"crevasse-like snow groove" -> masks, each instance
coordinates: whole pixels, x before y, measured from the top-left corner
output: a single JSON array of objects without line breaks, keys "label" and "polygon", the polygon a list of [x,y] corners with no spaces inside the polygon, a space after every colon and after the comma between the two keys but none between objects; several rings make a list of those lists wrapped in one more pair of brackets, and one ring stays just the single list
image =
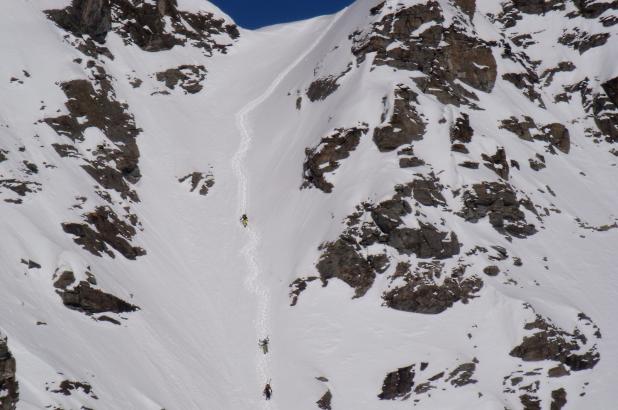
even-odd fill
[{"label": "crevasse-like snow groove", "polygon": [[[232,159],[232,166],[234,174],[238,181],[238,203],[237,214],[240,218],[241,214],[248,213],[249,198],[246,167],[244,163],[253,139],[248,122],[249,114],[270,97],[294,68],[300,64],[319,44],[339,19],[342,12],[334,16],[329,24],[310,46],[293,62],[279,74],[262,94],[244,106],[235,116],[235,124],[240,133],[241,141],[238,149]],[[269,336],[270,324],[269,308],[270,304],[270,294],[268,288],[260,281],[261,271],[257,257],[260,234],[255,228],[255,224],[251,220],[246,230],[248,240],[241,252],[248,264],[248,273],[244,282],[245,287],[251,292],[257,296],[258,301],[257,314],[254,322],[256,333],[256,365],[259,377],[266,383],[271,379],[269,360],[269,355],[264,355],[257,347],[257,340]],[[275,401],[264,401],[261,407],[265,409],[276,409]],[[263,385],[258,387],[260,392]]]}]

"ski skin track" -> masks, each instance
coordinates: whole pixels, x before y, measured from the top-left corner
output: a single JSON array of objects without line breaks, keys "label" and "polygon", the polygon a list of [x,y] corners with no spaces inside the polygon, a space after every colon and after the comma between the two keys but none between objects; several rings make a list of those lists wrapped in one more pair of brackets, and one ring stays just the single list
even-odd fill
[{"label": "ski skin track", "polygon": [[[244,164],[253,139],[248,123],[249,115],[272,95],[282,82],[322,41],[334,26],[345,10],[343,10],[333,16],[331,21],[321,34],[300,56],[278,75],[264,92],[241,108],[235,116],[235,124],[240,133],[241,139],[239,147],[232,159],[232,166],[234,174],[238,182],[238,202],[237,213],[239,217],[246,213],[250,216],[248,209],[249,202],[247,173]],[[266,286],[260,281],[261,271],[258,261],[258,248],[261,237],[251,221],[246,228],[242,228],[248,236],[248,240],[241,252],[248,266],[248,273],[245,279],[244,284],[248,291],[255,295],[258,300],[257,313],[254,323],[256,333],[256,367],[260,378],[266,383],[271,380],[269,354],[264,355],[258,347],[257,343],[260,339],[268,337],[270,328],[270,293]],[[278,409],[274,400],[262,400],[261,409]],[[261,392],[262,386],[258,386],[258,390]],[[273,399],[276,397],[274,392]]]}]

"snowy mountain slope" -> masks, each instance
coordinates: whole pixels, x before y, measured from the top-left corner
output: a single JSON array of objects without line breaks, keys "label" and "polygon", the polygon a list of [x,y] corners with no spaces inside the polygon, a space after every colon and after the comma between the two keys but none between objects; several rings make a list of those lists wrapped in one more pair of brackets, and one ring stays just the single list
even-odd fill
[{"label": "snowy mountain slope", "polygon": [[[397,409],[401,408],[462,409],[613,408],[613,368],[618,352],[612,314],[616,309],[616,159],[618,131],[618,70],[613,64],[618,4],[605,1],[359,1],[336,15],[254,31],[239,29],[218,8],[199,0],[116,1],[9,3],[3,6],[0,122],[2,235],[1,327],[9,349],[0,346],[0,408],[193,409]],[[265,401],[260,395],[267,381],[273,386],[273,400]],[[257,340],[270,337],[269,355],[262,354]],[[245,230],[237,220],[246,211],[250,226]]]}]

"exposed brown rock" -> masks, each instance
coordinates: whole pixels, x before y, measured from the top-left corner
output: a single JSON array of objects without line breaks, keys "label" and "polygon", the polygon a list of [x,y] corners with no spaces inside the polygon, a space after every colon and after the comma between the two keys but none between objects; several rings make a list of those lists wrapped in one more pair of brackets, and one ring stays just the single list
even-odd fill
[{"label": "exposed brown rock", "polygon": [[375,128],[373,139],[379,150],[383,152],[392,151],[399,147],[422,139],[427,126],[412,103],[418,104],[417,95],[407,87],[403,86],[398,86],[394,93],[393,112],[391,118],[387,124]]},{"label": "exposed brown rock", "polygon": [[476,0],[454,0],[455,5],[456,5],[465,13],[470,17],[472,18],[476,10]]},{"label": "exposed brown rock", "polygon": [[536,125],[533,119],[525,115],[521,121],[515,117],[511,117],[501,122],[500,128],[506,129],[511,132],[517,135],[521,139],[528,141],[533,141],[532,134],[530,130],[536,129]]},{"label": "exposed brown rock", "polygon": [[553,378],[557,378],[566,376],[570,375],[570,372],[561,364],[557,366],[548,370],[548,377]]},{"label": "exposed brown rock", "polygon": [[523,410],[542,410],[541,405],[541,400],[539,400],[536,396],[529,394],[525,394],[520,396],[520,401],[523,406]]},{"label": "exposed brown rock", "polygon": [[342,238],[335,241],[321,246],[320,248],[323,252],[319,262],[316,266],[320,274],[322,280],[326,283],[329,279],[336,278],[340,279],[351,287],[355,289],[355,297],[362,297],[372,285],[374,281],[376,274],[367,260],[357,251],[357,245]]},{"label": "exposed brown rock", "polygon": [[559,388],[559,389],[552,391],[551,395],[552,399],[550,410],[560,410],[566,405],[567,401],[567,393],[565,389],[563,388]]},{"label": "exposed brown rock", "polygon": [[510,352],[511,356],[520,358],[524,361],[532,361],[551,360],[559,362],[565,365],[572,371],[577,371],[594,368],[601,358],[595,346],[580,354],[574,353],[581,350],[586,343],[586,338],[576,329],[573,333],[569,333],[557,327],[547,320],[537,315],[536,321],[526,324],[525,328],[528,330],[536,330],[536,332],[530,336],[525,336],[522,342]]},{"label": "exposed brown rock", "polygon": [[[117,191],[125,198],[129,198],[134,201],[139,200],[136,192],[131,189],[129,185],[138,181],[141,177],[138,164],[139,158],[139,150],[135,140],[141,130],[136,127],[133,116],[127,112],[128,105],[116,101],[111,84],[104,70],[99,67],[99,80],[100,90],[96,91],[89,80],[75,80],[63,83],[61,86],[68,99],[66,105],[70,114],[54,118],[47,118],[43,120],[59,134],[69,137],[73,142],[80,142],[84,140],[84,131],[90,127],[95,127],[101,130],[113,145],[101,144],[93,153],[95,158],[91,160],[86,160],[87,164],[83,166],[84,170],[104,188]],[[58,144],[55,149],[62,156],[76,156],[78,151]]]},{"label": "exposed brown rock", "polygon": [[393,400],[405,397],[410,394],[414,385],[415,372],[414,371],[414,365],[398,369],[388,374],[383,382],[382,391],[377,397],[381,400]]},{"label": "exposed brown rock", "polygon": [[448,277],[440,284],[424,278],[413,278],[406,284],[402,286],[386,292],[383,297],[387,306],[397,310],[416,313],[427,314],[439,314],[451,307],[457,302],[467,303],[471,299],[479,292],[484,283],[477,276],[464,279],[460,279]]},{"label": "exposed brown rock", "polygon": [[557,66],[546,70],[542,73],[541,78],[545,79],[545,87],[552,83],[555,74],[559,72],[571,72],[576,69],[575,65],[569,61],[562,61]]},{"label": "exposed brown rock", "polygon": [[138,307],[130,304],[115,296],[94,288],[87,281],[82,281],[75,288],[62,291],[58,291],[65,306],[69,308],[89,314],[101,313],[105,312],[120,313],[133,312],[139,309]]},{"label": "exposed brown rock", "polygon": [[61,394],[67,396],[71,396],[73,391],[81,390],[85,394],[95,399],[99,399],[94,393],[92,387],[89,383],[77,381],[64,380],[60,382],[60,383],[57,389],[50,390],[54,393]]},{"label": "exposed brown rock", "polygon": [[411,185],[412,192],[414,199],[423,205],[428,206],[436,207],[439,205],[446,205],[445,199],[441,192],[443,188],[435,177],[433,178],[429,178],[415,179]]},{"label": "exposed brown rock", "polygon": [[603,89],[609,98],[610,101],[617,107],[618,107],[618,77],[616,77],[612,79],[607,81],[601,85]]},{"label": "exposed brown rock", "polygon": [[474,384],[478,381],[472,378],[476,369],[476,363],[471,362],[469,363],[464,363],[460,365],[452,371],[446,381],[451,383],[454,387],[461,387],[470,384]]},{"label": "exposed brown rock", "polygon": [[338,169],[342,160],[349,157],[351,152],[355,150],[359,143],[362,136],[366,134],[368,130],[366,126],[361,126],[347,129],[339,128],[321,139],[320,143],[315,148],[307,148],[305,151],[306,157],[303,167],[304,182],[301,188],[308,188],[313,186],[327,193],[332,192],[334,185],[326,180],[326,174],[330,173]]},{"label": "exposed brown rock", "polygon": [[[379,22],[374,23],[370,34],[355,33],[352,37],[354,42],[352,50],[356,57],[358,63],[362,62],[368,54],[375,53],[373,65],[387,65],[397,69],[419,71],[429,77],[419,78],[417,82],[423,91],[434,94],[441,102],[458,105],[469,104],[470,99],[475,100],[476,96],[454,82],[458,80],[476,89],[487,92],[491,91],[495,83],[496,73],[496,63],[489,46],[477,38],[469,37],[455,25],[443,28],[444,18],[438,2],[429,1],[424,3],[401,8],[394,13],[385,15]],[[427,22],[437,23],[418,34],[414,32]],[[470,2],[462,2],[469,8]]]},{"label": "exposed brown rock", "polygon": [[561,37],[558,40],[559,43],[573,48],[582,54],[591,49],[606,44],[611,35],[608,33],[601,33],[591,34],[580,31],[577,27],[573,31],[567,32]]},{"label": "exposed brown rock", "polygon": [[544,140],[548,141],[551,145],[559,150],[564,153],[568,154],[570,151],[570,134],[567,128],[563,125],[559,123],[551,123],[541,128],[543,135],[535,138]]},{"label": "exposed brown rock", "polygon": [[74,241],[85,249],[97,256],[101,256],[102,251],[106,253],[113,258],[115,254],[108,248],[111,247],[128,259],[133,260],[140,256],[144,255],[145,251],[141,248],[132,246],[129,241],[135,236],[136,232],[135,228],[123,221],[108,207],[97,207],[94,211],[85,215],[85,219],[86,223],[63,223],[62,226],[64,231],[75,236]]},{"label": "exposed brown rock", "polygon": [[68,286],[69,286],[75,282],[75,276],[73,272],[71,271],[63,271],[58,277],[58,278],[54,283],[54,287],[58,289],[66,290]]},{"label": "exposed brown rock", "polygon": [[16,377],[16,362],[7,345],[7,338],[0,336],[0,393],[0,410],[16,410],[19,399],[19,386]]},{"label": "exposed brown rock", "polygon": [[323,410],[332,410],[332,403],[331,405],[332,399],[332,394],[330,390],[328,390],[316,403],[318,407],[319,408]]},{"label": "exposed brown rock", "polygon": [[458,117],[453,125],[450,130],[450,134],[451,142],[457,141],[461,143],[467,143],[471,142],[474,132],[474,131],[470,125],[469,119],[469,115],[463,112],[460,117]]},{"label": "exposed brown rock", "polygon": [[606,1],[584,0],[574,0],[573,2],[578,10],[580,15],[586,18],[597,18],[608,10],[618,10],[618,1],[604,2]]},{"label": "exposed brown rock", "polygon": [[532,102],[536,102],[539,107],[546,108],[545,104],[539,91],[537,91],[537,86],[541,81],[534,71],[530,70],[526,70],[525,72],[515,73],[507,73],[503,74],[502,78],[511,83],[517,88],[522,91],[525,96]]},{"label": "exposed brown rock", "polygon": [[350,63],[347,68],[341,73],[337,75],[331,75],[319,78],[312,82],[307,90],[307,96],[311,102],[319,101],[324,100],[338,89],[340,85],[339,85],[338,81],[348,73],[352,68],[352,63]]},{"label": "exposed brown rock", "polygon": [[174,89],[178,86],[183,89],[186,93],[193,94],[197,93],[203,89],[202,83],[206,76],[207,71],[203,65],[181,65],[175,68],[171,68],[161,72],[156,73],[156,79],[159,81],[164,82],[169,89]]},{"label": "exposed brown rock", "polygon": [[195,192],[199,187],[199,194],[205,196],[206,196],[215,183],[214,176],[210,173],[198,172],[196,171],[178,179],[179,183],[184,183],[185,181],[190,180],[190,186],[191,184],[190,192]]},{"label": "exposed brown rock", "polygon": [[9,190],[17,194],[18,196],[23,197],[30,193],[36,193],[41,191],[41,184],[36,182],[30,181],[24,181],[13,178],[8,179],[0,179],[0,188],[4,188]]},{"label": "exposed brown rock", "polygon": [[99,43],[103,43],[112,26],[111,5],[110,0],[72,0],[71,6],[61,10],[50,10],[46,12],[49,18],[65,30],[79,36],[86,34],[90,36]]},{"label": "exposed brown rock", "polygon": [[491,276],[496,276],[500,273],[500,269],[498,266],[492,265],[484,268],[483,271],[486,275]]},{"label": "exposed brown rock", "polygon": [[490,156],[486,154],[482,154],[482,160],[487,161],[483,164],[488,168],[494,171],[497,175],[506,180],[508,180],[510,170],[505,150],[502,147],[497,149],[496,153],[494,155]]},{"label": "exposed brown rock", "polygon": [[295,306],[301,293],[306,290],[308,283],[318,279],[318,277],[309,277],[307,278],[298,278],[293,282],[289,285],[290,289],[289,297],[291,298],[290,306]]},{"label": "exposed brown rock", "polygon": [[506,235],[510,235],[521,238],[532,235],[537,232],[535,226],[527,223],[524,213],[520,208],[524,200],[519,200],[516,194],[509,185],[495,182],[482,182],[484,183],[474,185],[472,190],[466,190],[463,195],[464,208],[457,214],[466,220],[475,223],[488,215],[491,224],[497,231]]},{"label": "exposed brown rock", "polygon": [[539,127],[531,117],[524,116],[522,120],[512,117],[501,122],[500,128],[506,129],[515,134],[520,138],[526,141],[543,141],[549,143],[548,148],[551,153],[555,153],[555,148],[567,155],[570,151],[570,134],[568,130],[563,124],[557,123],[552,123]]},{"label": "exposed brown rock", "polygon": [[564,0],[512,0],[514,7],[524,13],[529,14],[544,14],[551,11],[556,10],[564,10]]}]

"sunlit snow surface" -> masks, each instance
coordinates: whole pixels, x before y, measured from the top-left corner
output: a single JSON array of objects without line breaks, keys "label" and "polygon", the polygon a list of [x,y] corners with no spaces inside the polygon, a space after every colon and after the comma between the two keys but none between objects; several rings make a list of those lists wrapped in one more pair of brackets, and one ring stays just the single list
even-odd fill
[{"label": "sunlit snow surface", "polygon": [[[382,305],[382,293],[390,283],[386,275],[379,276],[365,297],[353,299],[354,290],[336,279],[323,288],[314,281],[291,308],[288,287],[296,278],[315,275],[320,243],[335,240],[345,228],[345,220],[363,200],[377,202],[392,197],[395,184],[410,182],[420,169],[400,169],[396,153],[379,153],[369,133],[329,179],[335,187],[330,195],[315,189],[300,189],[306,148],[315,146],[333,129],[367,123],[371,129],[382,123],[383,100],[399,82],[413,86],[410,72],[364,62],[357,66],[348,35],[377,21],[369,12],[379,1],[360,0],[337,15],[241,33],[227,52],[208,57],[192,46],[149,54],[110,32],[106,44],[115,59],[100,57],[120,101],[127,103],[137,125],[142,179],[134,187],[141,201],[130,205],[142,224],[133,242],[148,252],[134,261],[89,254],[61,229],[61,222],[79,222],[81,213],[107,202],[94,192],[96,183],[81,168],[80,159],[60,158],[51,144],[68,142],[40,120],[66,113],[62,82],[86,78],[86,70],[73,59],[89,59],[63,39],[64,33],[42,11],[67,5],[54,0],[0,2],[0,148],[11,152],[0,166],[1,179],[16,177],[25,160],[37,164],[40,172],[28,178],[41,184],[41,191],[26,195],[21,205],[0,201],[0,326],[16,359],[20,394],[19,409],[65,408],[170,410],[205,409],[317,409],[316,401],[330,388],[334,409],[520,409],[519,394],[504,394],[503,378],[518,370],[544,368],[538,396],[547,404],[552,390],[563,386],[568,392],[566,409],[615,409],[618,326],[614,324],[618,293],[618,228],[600,232],[581,228],[575,217],[593,226],[611,224],[618,219],[618,161],[606,143],[597,144],[583,135],[590,124],[579,101],[552,103],[561,86],[590,78],[600,83],[618,76],[616,26],[603,29],[612,34],[607,44],[582,54],[555,42],[565,28],[600,32],[599,22],[565,19],[563,11],[527,16],[510,30],[534,34],[535,44],[525,50],[532,59],[541,61],[538,72],[570,60],[578,69],[557,74],[553,84],[542,92],[548,109],[541,109],[500,76],[516,69],[494,49],[499,77],[491,94],[476,91],[482,112],[470,117],[475,134],[467,155],[451,152],[448,125],[462,109],[441,104],[432,95],[419,93],[419,103],[427,123],[426,136],[413,147],[444,185],[454,188],[499,178],[490,169],[469,170],[456,165],[469,157],[475,160],[501,146],[523,166],[512,170],[509,182],[543,207],[560,209],[543,218],[538,234],[509,242],[484,220],[474,224],[437,209],[425,209],[429,218],[455,232],[463,245],[460,257],[476,246],[501,245],[525,264],[497,277],[484,276],[479,297],[434,316],[397,311]],[[525,304],[571,333],[582,311],[601,328],[599,365],[563,378],[544,378],[550,362],[523,362],[508,353],[523,340],[523,325],[535,318]],[[99,287],[141,308],[138,312],[124,314],[119,326],[65,308],[53,285],[54,271],[67,269],[96,274]],[[477,358],[476,384],[433,391],[419,402],[378,400],[386,373],[426,361],[434,374]],[[498,126],[501,119],[527,114],[543,124],[560,121],[570,129],[571,153],[545,156],[547,168],[538,173],[528,167],[528,158],[545,153],[543,144],[525,142]],[[173,90],[167,96],[153,74],[183,64],[202,64],[208,70],[203,90],[195,95]],[[322,102],[303,99],[300,111],[295,104],[315,78],[342,73],[353,62],[339,89]],[[473,24],[480,39],[499,41],[502,35],[484,14],[500,12],[496,1],[479,1]],[[216,183],[206,197],[189,193],[178,179],[192,172],[212,169]],[[88,382],[97,398],[76,390],[70,397],[50,392],[63,380]],[[221,12],[205,1],[178,1],[180,9]],[[102,138],[98,129],[90,129],[79,149],[95,148]],[[476,269],[491,264],[484,253],[464,257]],[[445,190],[448,207],[458,211],[462,200]],[[260,394],[266,382],[272,381],[273,400],[266,402]],[[262,355],[257,340],[270,336],[270,354]],[[447,20],[456,12],[447,0],[439,0]],[[20,260],[35,260],[42,268],[29,269]],[[244,229],[238,219],[246,211],[250,228]],[[86,197],[84,209],[75,208],[77,197]],[[134,77],[144,81],[138,89],[129,84]],[[122,210],[122,200],[114,195],[117,210]]]}]

